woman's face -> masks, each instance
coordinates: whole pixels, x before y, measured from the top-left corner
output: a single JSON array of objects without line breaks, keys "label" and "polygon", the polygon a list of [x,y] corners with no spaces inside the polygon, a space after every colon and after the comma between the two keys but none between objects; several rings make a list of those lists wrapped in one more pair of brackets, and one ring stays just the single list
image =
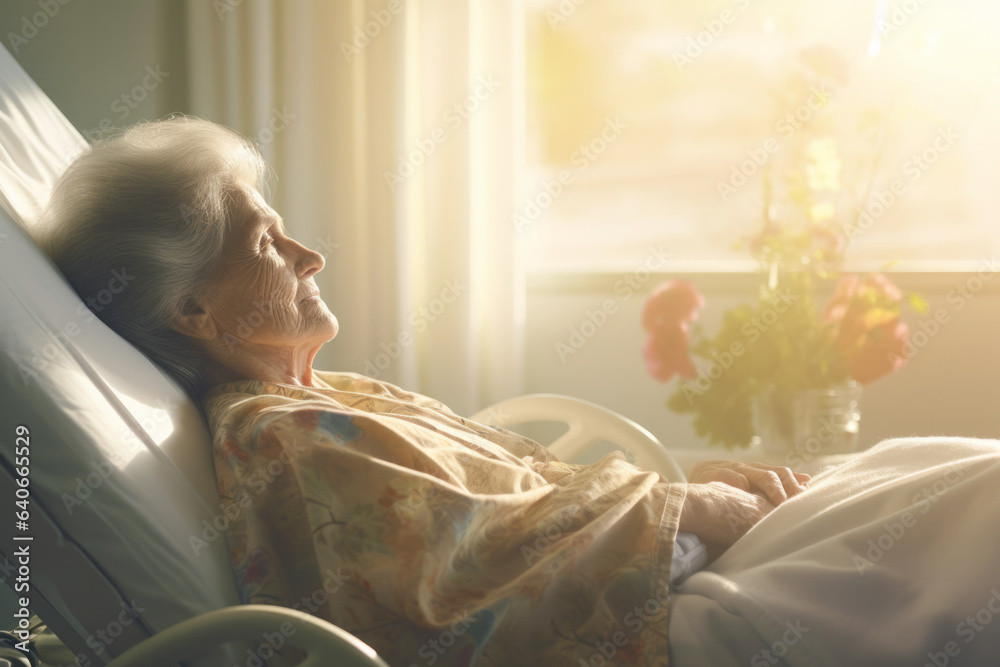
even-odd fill
[{"label": "woman's face", "polygon": [[217,332],[225,346],[223,350],[233,351],[242,346],[244,351],[272,349],[276,351],[316,348],[336,336],[340,324],[320,297],[314,276],[326,264],[323,256],[286,235],[282,220],[254,189],[248,187],[236,199],[233,221],[226,239],[219,266],[213,278],[205,301]]}]

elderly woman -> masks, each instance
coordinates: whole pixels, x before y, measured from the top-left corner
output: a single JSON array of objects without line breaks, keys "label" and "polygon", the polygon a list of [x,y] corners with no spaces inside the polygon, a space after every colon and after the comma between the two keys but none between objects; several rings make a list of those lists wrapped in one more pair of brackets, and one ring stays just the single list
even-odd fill
[{"label": "elderly woman", "polygon": [[[325,258],[290,237],[281,218],[262,196],[266,166],[252,144],[229,129],[198,119],[182,117],[140,125],[98,144],[72,164],[57,184],[38,240],[81,295],[102,289],[109,269],[124,267],[136,278],[111,303],[101,306],[97,316],[169,372],[203,408],[211,429],[219,491],[230,512],[229,546],[245,602],[277,604],[303,610],[338,624],[373,646],[391,665],[534,665],[666,664],[667,608],[677,534],[696,535],[715,559],[783,501],[802,492],[810,477],[782,468],[715,461],[698,465],[687,484],[669,483],[659,475],[630,465],[616,452],[588,466],[564,464],[525,436],[465,419],[437,401],[355,373],[315,371],[311,364],[321,346],[336,336],[339,322],[321,298],[315,280]],[[876,447],[854,487],[873,504],[866,511],[876,516],[892,503],[873,491],[901,474],[924,480]],[[953,460],[968,456],[952,487],[979,493],[962,471],[996,463],[996,452],[983,445],[952,445]],[[843,572],[860,571],[859,602],[878,571],[874,550],[860,564],[845,557],[832,589],[857,584]],[[797,502],[804,523],[821,514],[837,517],[836,493],[854,483],[844,475],[818,506]],[[885,524],[894,540],[934,525],[928,519],[916,527],[898,513],[899,521]],[[900,507],[932,509],[944,495],[905,498],[911,487],[899,488]],[[813,536],[781,535],[789,552],[829,539],[815,530]],[[848,595],[830,609],[864,612]],[[927,455],[916,446],[896,457],[908,460]],[[765,547],[750,538],[744,556]],[[866,523],[849,514],[843,524]]]}]

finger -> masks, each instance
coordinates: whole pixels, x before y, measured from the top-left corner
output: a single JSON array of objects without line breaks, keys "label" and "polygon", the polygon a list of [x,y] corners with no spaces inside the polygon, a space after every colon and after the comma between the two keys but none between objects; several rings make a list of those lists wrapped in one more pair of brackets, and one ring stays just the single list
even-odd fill
[{"label": "finger", "polygon": [[721,469],[716,471],[715,480],[736,488],[746,492],[750,492],[751,486],[750,480],[742,473],[729,469]]},{"label": "finger", "polygon": [[805,490],[793,473],[788,467],[769,466],[768,469],[777,474],[788,496],[792,497],[800,493]]},{"label": "finger", "polygon": [[812,480],[812,476],[805,473],[795,472],[794,475],[799,482],[804,485]]},{"label": "finger", "polygon": [[776,473],[770,470],[750,466],[746,466],[743,472],[765,496],[769,500],[775,505],[779,505],[789,498],[780,479]]},{"label": "finger", "polygon": [[702,461],[695,464],[692,468],[688,477],[688,481],[692,483],[707,483],[716,478],[716,472],[723,467],[719,465],[722,461],[709,460],[711,461]]},{"label": "finger", "polygon": [[788,497],[792,497],[806,490],[797,476],[788,467],[780,466],[773,466],[757,463],[753,463],[749,465],[773,472],[777,475]]}]

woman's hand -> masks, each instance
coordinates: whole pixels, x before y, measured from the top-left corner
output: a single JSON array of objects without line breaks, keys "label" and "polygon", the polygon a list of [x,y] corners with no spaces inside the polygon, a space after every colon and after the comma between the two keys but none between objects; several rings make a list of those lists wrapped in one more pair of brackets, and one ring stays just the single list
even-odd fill
[{"label": "woman's hand", "polygon": [[774,509],[774,505],[761,495],[742,490],[723,482],[714,481],[707,483],[687,484],[687,492],[680,516],[679,530],[693,533],[708,547],[708,558],[711,562]]},{"label": "woman's hand", "polygon": [[785,467],[769,466],[758,463],[748,463],[714,460],[700,462],[692,469],[688,479],[689,483],[700,483],[721,482],[744,491],[763,494],[775,506],[805,490],[805,485],[812,478],[804,473],[796,473]]}]

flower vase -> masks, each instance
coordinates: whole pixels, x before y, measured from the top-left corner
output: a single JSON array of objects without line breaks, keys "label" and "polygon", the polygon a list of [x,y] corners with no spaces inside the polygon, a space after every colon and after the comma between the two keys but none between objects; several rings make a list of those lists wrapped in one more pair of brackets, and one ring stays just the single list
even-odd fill
[{"label": "flower vase", "polygon": [[767,453],[779,455],[797,454],[798,458],[807,460],[814,456],[851,453],[857,449],[860,415],[860,403],[863,387],[855,381],[849,381],[845,384],[825,389],[808,389],[790,390],[776,386],[762,393],[754,403],[754,424],[756,436]]}]

